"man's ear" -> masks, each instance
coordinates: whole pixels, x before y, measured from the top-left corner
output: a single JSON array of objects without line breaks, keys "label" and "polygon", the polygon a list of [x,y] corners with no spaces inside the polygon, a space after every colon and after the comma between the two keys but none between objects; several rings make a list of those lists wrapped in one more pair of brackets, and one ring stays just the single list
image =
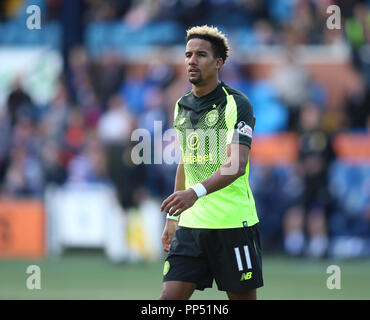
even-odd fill
[{"label": "man's ear", "polygon": [[222,58],[220,57],[216,59],[216,67],[219,71],[220,70],[224,63]]}]

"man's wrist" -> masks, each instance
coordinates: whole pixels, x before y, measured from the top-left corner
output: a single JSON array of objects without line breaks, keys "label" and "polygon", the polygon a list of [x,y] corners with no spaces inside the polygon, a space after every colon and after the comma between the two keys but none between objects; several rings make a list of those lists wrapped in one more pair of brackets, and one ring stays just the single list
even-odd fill
[{"label": "man's wrist", "polygon": [[196,194],[198,198],[200,198],[206,195],[207,194],[207,190],[206,189],[202,183],[199,183],[195,185],[190,188],[193,189]]},{"label": "man's wrist", "polygon": [[167,213],[167,219],[171,220],[176,221],[178,222],[180,215],[175,216],[173,215],[169,215],[169,213]]}]

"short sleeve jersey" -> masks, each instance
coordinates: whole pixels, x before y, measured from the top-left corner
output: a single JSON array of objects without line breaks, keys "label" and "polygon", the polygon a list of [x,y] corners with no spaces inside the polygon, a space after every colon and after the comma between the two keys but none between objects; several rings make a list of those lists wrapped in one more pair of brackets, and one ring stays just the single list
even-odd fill
[{"label": "short sleeve jersey", "polygon": [[[222,82],[212,92],[202,97],[198,98],[191,92],[184,95],[176,103],[174,115],[174,126],[182,153],[182,159],[184,164],[185,180],[185,187],[188,188],[208,178],[227,161],[227,145],[236,143],[245,145],[251,148],[253,131],[255,124],[255,119],[252,106],[247,97],[239,91]],[[226,187],[203,197],[197,200],[193,206],[181,214],[179,225],[184,227],[217,229],[228,228],[235,228],[255,225],[258,221],[254,199],[248,182],[249,172],[249,161],[248,161],[245,174]],[[232,174],[235,168],[230,168],[230,171],[225,171],[221,174]]]}]

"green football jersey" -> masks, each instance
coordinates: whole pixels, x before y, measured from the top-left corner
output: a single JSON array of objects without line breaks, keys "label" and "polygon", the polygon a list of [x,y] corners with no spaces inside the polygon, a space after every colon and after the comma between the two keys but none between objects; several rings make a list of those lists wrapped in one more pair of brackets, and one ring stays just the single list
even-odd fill
[{"label": "green football jersey", "polygon": [[[246,96],[239,91],[221,82],[212,92],[202,97],[198,98],[191,92],[181,97],[175,105],[174,120],[174,128],[176,129],[178,141],[181,149],[185,175],[185,185],[186,189],[208,178],[227,161],[227,145],[233,143],[243,144],[251,148],[252,134],[255,123],[252,106]],[[179,222],[179,226],[194,228],[207,228],[212,229],[235,228],[255,225],[258,221],[254,199],[249,184],[249,161],[248,161],[245,174],[226,187],[198,199],[193,206],[182,213]]]}]

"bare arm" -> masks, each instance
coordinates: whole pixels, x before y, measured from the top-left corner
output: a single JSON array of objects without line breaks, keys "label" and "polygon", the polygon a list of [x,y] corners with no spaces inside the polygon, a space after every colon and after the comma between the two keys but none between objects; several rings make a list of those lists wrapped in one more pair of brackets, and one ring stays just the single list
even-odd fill
[{"label": "bare arm", "polygon": [[185,190],[185,179],[184,168],[183,163],[179,163],[177,169],[175,181],[175,190],[173,191],[180,191]]},{"label": "bare arm", "polygon": [[[250,148],[240,144],[232,144],[227,146],[228,161],[221,166],[217,171],[215,171],[211,177],[201,182],[206,189],[208,194],[224,188],[229,185],[241,176],[245,174],[245,169],[248,161]],[[192,188],[182,191],[177,191],[171,195],[162,203],[161,210],[170,214],[176,216],[192,206],[198,198],[195,192]]]},{"label": "bare arm", "polygon": [[[167,253],[169,251],[171,242],[175,232],[177,228],[178,223],[176,220],[170,219],[166,219],[166,224],[163,231],[161,239],[163,248]],[[185,189],[185,179],[184,168],[182,163],[179,163],[176,173],[175,184],[174,192],[181,191]],[[161,210],[162,212],[162,207]]]}]

